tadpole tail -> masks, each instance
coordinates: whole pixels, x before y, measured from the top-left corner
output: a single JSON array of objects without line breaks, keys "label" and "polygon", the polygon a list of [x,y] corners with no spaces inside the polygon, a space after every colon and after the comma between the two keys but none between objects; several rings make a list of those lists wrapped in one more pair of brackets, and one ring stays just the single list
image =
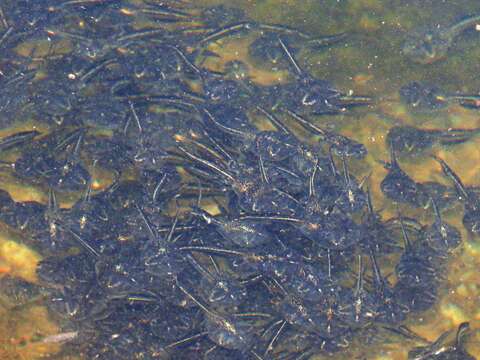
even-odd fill
[{"label": "tadpole tail", "polygon": [[367,205],[368,213],[370,214],[374,214],[374,210],[372,201],[370,188],[367,184],[366,194],[367,198]]},{"label": "tadpole tail", "polygon": [[30,131],[22,131],[6,137],[0,140],[0,151],[6,151],[19,146],[30,143],[36,137],[42,133],[36,130],[32,130]]},{"label": "tadpole tail", "polygon": [[184,148],[182,146],[178,146],[178,149],[183,152],[186,156],[192,160],[196,161],[197,163],[205,166],[209,168],[222,176],[232,182],[234,182],[235,178],[230,174],[226,171],[220,168],[214,164],[206,160],[200,158],[189,152]]},{"label": "tadpole tail", "polygon": [[357,95],[358,96],[352,95],[341,95],[338,99],[340,102],[342,106],[350,107],[351,106],[366,106],[371,105],[374,103],[374,99],[372,97]]},{"label": "tadpole tail", "polygon": [[449,32],[451,37],[453,38],[469,28],[474,27],[480,20],[480,15],[476,15],[464,19],[448,29],[448,33]]},{"label": "tadpole tail", "polygon": [[247,254],[233,250],[229,250],[225,249],[217,248],[202,246],[186,246],[178,248],[179,251],[189,251],[205,253],[222,255],[235,256],[245,257],[248,255]]},{"label": "tadpole tail", "polygon": [[417,334],[404,325],[401,325],[397,328],[396,328],[388,326],[382,326],[382,328],[395,334],[401,335],[407,339],[421,342],[425,344],[429,344],[429,341],[426,339]]},{"label": "tadpole tail", "polygon": [[206,118],[222,131],[228,134],[241,137],[244,138],[248,138],[250,135],[242,131],[232,128],[226,126],[217,121],[217,120],[210,111],[209,111],[205,108],[203,108],[202,111],[206,116]]},{"label": "tadpole tail", "polygon": [[327,138],[328,133],[327,131],[320,128],[310,122],[295,112],[289,109],[285,108],[283,110],[295,120],[303,127],[306,129],[311,131],[318,135],[322,136],[323,138]]},{"label": "tadpole tail", "polygon": [[351,34],[347,32],[342,32],[340,33],[334,34],[316,38],[312,38],[306,43],[313,49],[318,49],[329,46],[337,44],[348,38],[348,36]]},{"label": "tadpole tail", "polygon": [[444,160],[440,158],[435,155],[432,155],[432,158],[435,160],[440,164],[445,175],[451,179],[459,195],[464,198],[465,201],[468,201],[470,197],[463,183],[450,167]]},{"label": "tadpole tail", "polygon": [[246,215],[248,216],[243,216],[239,219],[244,220],[248,220],[269,221],[290,222],[297,223],[303,223],[303,220],[294,218],[275,216],[256,216]]},{"label": "tadpole tail", "polygon": [[204,46],[212,42],[232,35],[244,31],[248,31],[256,27],[256,23],[245,21],[240,23],[229,24],[219,29],[215,30],[208,34],[197,43],[201,46]]},{"label": "tadpole tail", "polygon": [[398,168],[399,166],[394,147],[393,142],[391,142],[387,145],[389,145],[390,161],[390,166],[393,168]]},{"label": "tadpole tail", "polygon": [[369,252],[374,274],[374,279],[377,286],[379,286],[383,287],[384,285],[384,281],[381,274],[379,265],[378,264],[376,257],[375,250],[371,247]]},{"label": "tadpole tail", "polygon": [[462,349],[465,338],[467,334],[470,330],[470,326],[469,322],[464,322],[459,325],[456,335],[455,346],[458,350],[458,348]]},{"label": "tadpole tail", "polygon": [[90,253],[96,257],[96,258],[100,257],[100,253],[89,244],[80,236],[75,232],[67,226],[62,225],[64,224],[59,224],[59,228],[60,228],[70,233],[79,244]]},{"label": "tadpole tail", "polygon": [[401,229],[405,247],[405,252],[409,252],[412,251],[412,244],[410,239],[409,238],[405,228],[401,214],[398,211],[398,216],[400,223]]},{"label": "tadpole tail", "polygon": [[198,306],[207,314],[211,316],[216,317],[218,316],[204,305],[197,299],[179,283],[178,279],[176,279],[176,285],[178,288],[180,290]]},{"label": "tadpole tail", "polygon": [[11,33],[13,32],[14,28],[12,27],[8,27],[7,29],[0,38],[0,48],[2,45]]},{"label": "tadpole tail", "polygon": [[356,293],[358,294],[362,291],[363,287],[364,266],[363,262],[363,258],[361,254],[359,254],[358,257],[358,274],[356,288]]},{"label": "tadpole tail", "polygon": [[441,218],[441,214],[437,204],[433,197],[430,197],[430,200],[432,204],[433,212],[434,210],[435,221],[441,224],[442,220]]},{"label": "tadpole tail", "polygon": [[147,228],[149,235],[149,237],[151,241],[155,241],[158,237],[156,233],[149,220],[144,212],[138,205],[139,204],[135,204],[135,206],[140,215],[142,219],[142,220]]},{"label": "tadpole tail", "polygon": [[466,142],[470,140],[475,136],[480,135],[480,128],[473,129],[452,129],[444,130],[440,131],[439,136],[439,142],[443,145],[447,145],[460,144]]},{"label": "tadpole tail", "polygon": [[289,49],[286,43],[279,37],[278,39],[279,43],[286,55],[289,61],[294,68],[298,76],[301,77],[305,74],[304,73],[300,66],[298,64],[292,53]]},{"label": "tadpole tail", "polygon": [[259,105],[257,105],[256,108],[257,110],[267,117],[268,120],[279,130],[288,135],[290,135],[295,136],[291,130],[287,127],[274,115]]}]

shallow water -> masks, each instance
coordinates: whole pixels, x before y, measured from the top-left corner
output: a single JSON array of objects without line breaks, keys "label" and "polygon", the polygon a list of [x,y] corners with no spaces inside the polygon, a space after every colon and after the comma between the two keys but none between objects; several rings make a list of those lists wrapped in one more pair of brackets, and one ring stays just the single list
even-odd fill
[{"label": "shallow water", "polygon": [[[366,145],[369,154],[363,161],[350,161],[351,170],[360,178],[367,175],[376,210],[381,208],[384,220],[397,215],[398,207],[382,195],[380,184],[386,173],[382,161],[388,161],[389,157],[384,138],[391,127],[397,125],[413,125],[428,129],[443,128],[480,128],[479,110],[452,105],[440,110],[429,112],[414,111],[399,100],[399,88],[411,81],[426,81],[452,93],[478,94],[480,81],[478,58],[480,54],[480,32],[468,31],[458,37],[445,59],[426,65],[414,63],[402,54],[401,49],[406,37],[419,29],[437,24],[446,26],[470,15],[480,14],[480,4],[475,1],[407,1],[403,0],[299,1],[280,0],[248,1],[233,0],[229,1],[196,1],[194,6],[187,1],[180,7],[188,9],[224,4],[241,8],[255,21],[287,25],[316,36],[321,36],[346,32],[346,40],[332,46],[313,51],[305,49],[296,55],[302,68],[318,78],[327,79],[343,92],[370,96],[375,99],[372,105],[353,109],[339,115],[323,115],[311,119],[317,124],[339,132]],[[473,330],[480,329],[480,276],[477,269],[480,264],[480,239],[466,232],[461,222],[463,207],[459,204],[443,214],[447,220],[462,230],[463,244],[454,253],[449,261],[448,279],[442,284],[437,304],[431,309],[409,318],[405,325],[427,340],[435,340],[445,331],[454,329],[462,322],[469,321]],[[60,345],[43,343],[39,338],[58,333],[61,327],[50,318],[40,299],[12,311],[15,301],[6,297],[0,304],[0,358],[5,359],[34,359],[57,352]],[[418,182],[433,181],[448,184],[438,164],[430,157],[432,153],[440,157],[453,167],[464,183],[470,186],[480,186],[480,136],[461,144],[449,146],[434,146],[432,151],[419,155],[398,157],[403,169]],[[289,69],[276,69],[277,65],[260,63],[249,57],[246,48],[256,37],[255,33],[226,38],[216,42],[209,47],[220,56],[206,60],[204,66],[212,70],[222,70],[225,63],[232,60],[241,60],[247,63],[249,72],[254,82],[263,85],[288,81]],[[35,267],[41,256],[39,252],[31,249],[22,233],[5,227],[5,231],[0,240],[0,272],[5,277],[9,276],[36,283]],[[360,344],[353,344],[347,353],[338,352],[331,356],[339,359],[352,357],[371,359],[405,359],[414,342],[398,337],[392,343],[365,347]],[[0,187],[8,191],[16,201],[46,201],[48,197],[45,188],[17,180],[8,174],[0,174]],[[21,129],[45,128],[34,119],[17,119],[16,124],[2,130],[2,137]],[[27,58],[32,56],[31,49],[37,47],[36,56],[41,57],[46,45],[37,40],[18,45],[17,53]],[[431,210],[416,210],[411,207],[399,205],[403,215],[417,218],[423,224],[431,222]],[[105,170],[95,168],[94,190],[105,189],[112,182],[112,174]],[[465,346],[471,355],[480,356],[480,331],[472,331]],[[63,206],[67,207],[81,196],[80,192],[59,194]],[[318,355],[320,359],[328,356]]]}]

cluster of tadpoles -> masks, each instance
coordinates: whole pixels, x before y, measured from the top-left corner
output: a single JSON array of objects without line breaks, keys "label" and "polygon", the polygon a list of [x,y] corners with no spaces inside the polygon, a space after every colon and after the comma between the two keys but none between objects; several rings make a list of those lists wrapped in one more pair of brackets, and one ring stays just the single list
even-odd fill
[{"label": "cluster of tadpoles", "polygon": [[[346,33],[319,39],[292,28],[249,21],[240,10],[215,7],[189,14],[178,2],[132,4],[126,1],[50,1],[37,2],[27,9],[28,1],[5,1],[0,10],[2,61],[0,103],[2,127],[7,127],[19,118],[31,118],[50,127],[48,134],[37,130],[17,132],[0,140],[0,150],[16,154],[14,160],[2,162],[4,170],[19,179],[48,189],[48,203],[15,202],[6,191],[1,191],[0,220],[25,235],[29,244],[45,256],[36,269],[49,310],[64,329],[64,335],[46,337],[44,342],[65,342],[62,351],[79,353],[89,359],[302,359],[318,353],[354,351],[360,342],[377,344],[399,334],[423,345],[409,352],[409,359],[473,359],[463,348],[463,336],[469,324],[461,324],[455,342],[445,345],[447,333],[431,345],[401,325],[409,317],[436,305],[452,252],[461,244],[460,231],[443,220],[441,211],[461,199],[465,206],[463,223],[470,233],[480,233],[480,205],[475,188],[467,188],[444,160],[435,157],[454,186],[417,182],[401,169],[395,154],[425,150],[435,144],[467,142],[476,130],[437,131],[395,126],[387,136],[391,157],[381,189],[390,200],[420,208],[431,208],[433,223],[424,225],[400,215],[385,222],[373,207],[366,179],[358,179],[349,169],[350,161],[361,161],[367,151],[364,145],[339,133],[316,126],[309,117],[348,111],[352,106],[373,104],[369,97],[348,95],[303,70],[295,58],[303,46],[318,49],[344,40]],[[260,34],[249,49],[253,60],[285,64],[293,69],[290,82],[261,87],[247,77],[246,65],[238,61],[227,63],[223,72],[212,71],[200,65],[205,58],[219,56],[209,50],[208,44],[246,31]],[[41,58],[20,56],[12,49],[22,42],[49,40],[49,53]],[[92,173],[97,167],[113,173],[113,185],[96,191]],[[83,192],[81,198],[69,209],[59,207],[57,195],[66,192]],[[300,127],[317,138],[317,143],[300,138],[293,129]],[[259,130],[252,119],[268,121],[274,130]]]}]

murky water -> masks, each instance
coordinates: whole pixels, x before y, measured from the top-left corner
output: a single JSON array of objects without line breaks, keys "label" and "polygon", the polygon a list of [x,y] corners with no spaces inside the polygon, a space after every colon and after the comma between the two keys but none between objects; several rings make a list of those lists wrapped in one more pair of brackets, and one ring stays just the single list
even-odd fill
[{"label": "murky water", "polygon": [[[369,96],[374,100],[367,106],[353,107],[335,114],[308,117],[313,124],[349,137],[365,145],[369,153],[363,160],[349,159],[349,167],[358,179],[366,178],[375,209],[381,210],[382,219],[394,218],[400,213],[425,225],[433,222],[432,208],[422,209],[390,201],[381,190],[381,183],[387,173],[385,162],[390,160],[386,137],[391,127],[409,125],[425,129],[480,128],[480,99],[467,103],[452,100],[444,107],[445,94],[480,95],[480,33],[474,24],[454,38],[443,56],[425,61],[413,61],[402,50],[406,39],[429,28],[440,31],[467,18],[480,14],[480,4],[475,1],[399,1],[395,0],[305,1],[274,0],[252,1],[172,1],[173,7],[196,18],[154,23],[141,9],[162,9],[160,2],[132,1],[112,1],[111,8],[133,23],[132,27],[137,30],[166,28],[173,32],[201,26],[201,10],[221,4],[228,7],[241,9],[252,22],[288,26],[316,38],[340,35],[339,40],[324,46],[312,47],[290,44],[301,69],[320,79],[326,79],[344,94]],[[37,263],[51,252],[43,249],[20,227],[3,225],[0,240],[0,311],[0,359],[34,359],[56,354],[69,340],[48,337],[80,330],[51,315],[45,305],[45,292],[32,289],[30,284],[40,285],[36,270]],[[480,277],[478,273],[480,262],[480,237],[466,231],[462,223],[463,205],[457,201],[441,213],[443,218],[461,231],[463,242],[449,257],[447,275],[439,287],[435,305],[426,311],[410,314],[403,324],[420,336],[432,341],[448,330],[454,332],[461,323],[469,321],[471,330],[464,346],[471,355],[480,357]],[[10,27],[18,31],[8,14],[16,3],[7,1],[0,6],[6,16],[0,16],[0,46],[15,46],[8,49],[8,59],[0,60],[0,76],[7,78],[16,68],[36,70],[36,81],[54,76],[56,71],[47,65],[64,57],[67,62],[77,40],[60,34],[61,23],[50,24],[42,31],[29,33],[36,25],[34,20],[49,12],[48,5],[59,6],[62,2],[42,1],[45,5],[22,26],[27,35],[9,43]],[[435,144],[432,148],[420,153],[397,154],[402,169],[419,183],[432,181],[451,186],[433,155],[445,160],[468,187],[480,187],[480,136],[473,136],[466,141],[448,145]],[[201,66],[212,71],[225,71],[225,65],[234,60],[243,61],[250,81],[260,86],[288,83],[294,72],[290,63],[281,56],[269,62],[254,58],[248,50],[263,32],[249,30],[209,42],[208,50],[217,54],[201,60]],[[328,355],[319,350],[315,357],[382,359],[406,359],[408,351],[420,343],[397,334],[367,345],[355,337],[346,350],[339,350]],[[29,111],[18,111],[18,118],[9,113],[0,114],[2,139],[19,132],[35,129],[44,134],[64,126],[44,118],[62,118],[63,114],[36,111],[35,107]],[[20,179],[7,164],[0,174],[0,188],[7,191],[15,201],[49,203],[49,187],[34,178]],[[437,99],[442,105],[435,109],[424,109],[406,104],[399,94],[399,89],[413,81],[434,85],[443,91]],[[83,159],[91,178],[88,183],[96,194],[111,186],[118,174],[107,166],[100,166],[91,159]],[[72,5],[72,16],[65,17],[79,33],[94,37],[95,21],[90,15],[82,16],[82,6]],[[68,208],[84,195],[83,187],[57,190],[57,198],[62,207]],[[116,132],[103,123],[100,129],[88,130],[99,142]],[[138,168],[126,166],[121,173],[122,181],[138,178]],[[54,101],[63,89],[39,87],[46,99]],[[15,161],[24,150],[14,148],[1,157],[6,162]],[[299,126],[293,125],[299,135],[311,142],[314,138]],[[12,93],[0,89],[1,107]],[[124,54],[132,43],[118,45],[118,56]],[[272,128],[259,116],[255,123],[260,128]],[[181,211],[188,214],[188,204],[197,201],[195,192]],[[394,262],[382,264],[382,268],[394,273]],[[97,108],[85,116],[95,118],[102,110]],[[237,23],[240,19],[234,15],[226,24]],[[196,91],[197,83],[191,82],[189,91]],[[111,81],[115,75],[113,70],[104,80]],[[170,213],[175,214],[175,204],[170,202]],[[95,127],[95,119],[85,125]],[[76,358],[69,353],[61,358]],[[89,1],[84,1],[86,8],[90,9]],[[171,15],[159,15],[163,20]],[[19,14],[15,21],[23,21]],[[151,112],[166,110],[155,108]],[[3,44],[1,33],[6,36]],[[208,189],[204,195],[208,200]]]}]

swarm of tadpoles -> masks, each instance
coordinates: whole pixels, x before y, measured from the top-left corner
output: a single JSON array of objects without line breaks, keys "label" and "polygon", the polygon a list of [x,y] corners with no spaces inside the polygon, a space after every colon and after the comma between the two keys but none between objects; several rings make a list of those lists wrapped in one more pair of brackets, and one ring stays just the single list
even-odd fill
[{"label": "swarm of tadpoles", "polygon": [[[448,142],[448,134],[397,129],[388,135],[391,157],[380,189],[391,200],[431,211],[434,221],[424,226],[401,215],[385,222],[373,207],[367,179],[354,176],[348,164],[363,159],[367,149],[355,140],[311,123],[311,116],[347,112],[352,106],[372,104],[370,97],[348,95],[303,70],[296,59],[302,47],[317,49],[343,40],[348,33],[319,38],[288,27],[251,21],[240,11],[219,7],[188,13],[177,1],[166,2],[49,1],[28,10],[29,20],[23,18],[23,2],[2,5],[0,46],[5,49],[5,76],[1,77],[0,106],[4,128],[20,116],[31,116],[53,129],[47,133],[36,130],[19,132],[0,140],[0,150],[16,152],[16,159],[3,162],[3,169],[18,178],[48,189],[48,203],[16,202],[2,190],[0,220],[26,234],[30,244],[46,256],[36,269],[52,315],[64,328],[65,333],[45,338],[44,343],[65,342],[62,352],[81,354],[89,359],[301,359],[319,353],[350,351],[357,340],[370,342],[373,330],[390,337],[399,334],[420,342],[401,325],[408,317],[435,306],[452,252],[462,243],[459,230],[444,221],[441,211],[459,199],[465,204],[464,225],[472,233],[480,233],[480,203],[474,190],[467,188],[444,160],[435,157],[454,186],[417,182],[401,169],[395,153],[409,149],[408,144],[423,150],[435,142],[437,136]],[[250,47],[251,57],[293,69],[289,83],[261,87],[244,75],[241,63],[229,64],[224,72],[214,72],[200,65],[205,58],[216,56],[208,47],[213,42],[246,32],[260,34]],[[462,343],[467,325],[463,324],[453,345],[439,347],[444,338],[411,350],[409,359],[470,359]],[[11,50],[18,44],[41,35],[50,40],[52,48],[44,62],[22,57]],[[114,173],[112,185],[100,191],[94,189],[92,171],[97,167]],[[82,192],[82,197],[69,209],[59,207],[58,192]],[[299,126],[319,140],[316,144],[298,136],[294,129]],[[67,40],[71,51],[60,55],[54,49],[59,40]],[[259,130],[253,123],[262,118],[276,130]],[[133,25],[136,18],[150,24],[140,30]],[[458,134],[467,142],[469,133]]]}]

